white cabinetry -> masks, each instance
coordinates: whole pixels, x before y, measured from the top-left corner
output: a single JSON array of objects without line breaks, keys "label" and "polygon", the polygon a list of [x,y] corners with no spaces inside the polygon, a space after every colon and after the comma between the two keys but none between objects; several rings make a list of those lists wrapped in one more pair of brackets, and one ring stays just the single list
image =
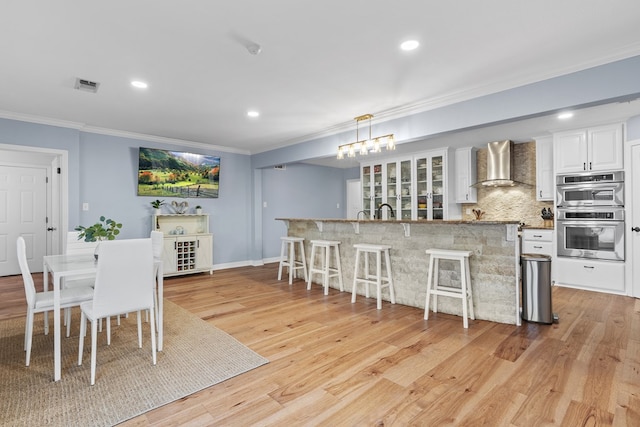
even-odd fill
[{"label": "white cabinetry", "polygon": [[381,162],[375,162],[377,163],[361,164],[361,171],[362,195],[362,209],[368,219],[374,219],[377,207],[382,203],[382,185],[383,181],[382,172],[383,166]]},{"label": "white cabinetry", "polygon": [[622,124],[609,125],[558,133],[554,134],[554,141],[556,165],[556,173],[591,171],[616,170],[623,168],[623,129]]},{"label": "white cabinetry", "polygon": [[476,182],[476,149],[473,147],[469,147],[455,150],[455,182],[456,190],[455,199],[456,203],[477,203],[477,189],[471,186]]},{"label": "white cabinetry", "polygon": [[[383,203],[388,203],[394,210],[396,219],[411,219],[412,215],[412,159],[408,158],[393,161],[389,161],[385,164],[384,177],[384,181],[386,184],[383,188]],[[380,211],[383,219],[391,219],[390,212],[387,208]]]},{"label": "white cabinetry", "polygon": [[[399,159],[391,159],[380,162],[361,164],[363,210],[369,219],[376,219],[377,210],[380,205],[386,203],[392,207],[396,219],[411,219],[412,199],[412,158],[401,158]],[[386,208],[381,210],[382,219],[391,219],[391,211]]]},{"label": "white cabinetry", "polygon": [[553,165],[553,136],[545,136],[541,137],[535,138],[536,144],[536,199],[539,201],[554,201],[555,184]]},{"label": "white cabinetry", "polygon": [[168,276],[208,271],[212,273],[213,236],[209,232],[209,217],[206,213],[201,215],[153,215],[153,229],[163,232],[164,238],[163,264],[164,275]]},{"label": "white cabinetry", "polygon": [[[387,203],[393,208],[396,220],[435,219],[449,219],[452,212],[459,218],[459,206],[451,203],[452,198],[448,192],[448,182],[451,178],[448,162],[449,150],[441,149],[418,154],[413,156],[386,160],[373,163],[362,163],[361,168],[362,196],[362,208],[367,218],[374,219],[377,209],[382,204]],[[381,210],[382,219],[391,219],[390,210],[386,208]]]},{"label": "white cabinetry", "polygon": [[413,219],[445,220],[460,218],[460,206],[454,203],[455,196],[450,195],[449,184],[453,178],[453,168],[450,167],[449,160],[454,158],[452,150],[442,149],[417,154],[414,158],[415,170],[415,187],[416,207]]},{"label": "white cabinetry", "polygon": [[625,294],[625,277],[624,270],[625,266],[623,262],[616,262],[566,258],[562,257],[556,257],[553,262],[554,263],[555,279],[556,284],[564,286],[618,294]]},{"label": "white cabinetry", "polygon": [[554,230],[530,229],[524,229],[522,233],[522,254],[536,254],[547,255],[552,257],[554,253],[553,247],[554,235]]}]

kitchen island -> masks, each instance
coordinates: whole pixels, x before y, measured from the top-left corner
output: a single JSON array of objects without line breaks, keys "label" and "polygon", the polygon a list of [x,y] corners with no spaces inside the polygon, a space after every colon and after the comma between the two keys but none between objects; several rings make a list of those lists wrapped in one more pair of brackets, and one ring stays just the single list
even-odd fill
[{"label": "kitchen island", "polygon": [[[286,223],[288,236],[305,237],[305,253],[310,254],[310,241],[318,239],[341,241],[340,251],[345,291],[352,292],[355,252],[353,245],[359,243],[390,244],[391,265],[395,291],[396,303],[424,309],[429,259],[424,250],[431,248],[472,251],[470,267],[475,315],[478,319],[510,324],[520,324],[519,266],[518,221],[375,220],[321,219],[275,218]],[[442,260],[440,264],[440,283],[459,286],[460,274],[457,264]],[[462,307],[459,299],[440,297],[438,301],[438,312],[461,315]],[[330,288],[338,289],[337,280],[331,279]],[[383,291],[383,300],[389,301],[388,289]],[[388,302],[382,305],[384,310],[387,306]]]}]

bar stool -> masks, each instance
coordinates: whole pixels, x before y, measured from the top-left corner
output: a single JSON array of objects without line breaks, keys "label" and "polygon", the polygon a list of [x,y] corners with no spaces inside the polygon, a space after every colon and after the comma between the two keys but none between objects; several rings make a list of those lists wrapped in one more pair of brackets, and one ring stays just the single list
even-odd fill
[{"label": "bar stool", "polygon": [[[304,238],[298,237],[285,236],[280,238],[282,242],[281,247],[280,260],[278,274],[278,280],[281,280],[282,272],[283,267],[287,266],[289,277],[289,284],[292,284],[294,270],[298,269],[302,269],[304,274],[304,279],[306,282],[308,277],[304,246]],[[301,260],[296,259],[296,255],[295,246],[298,242]]]},{"label": "bar stool", "polygon": [[[468,328],[468,317],[475,320],[472,295],[469,265],[469,258],[473,252],[467,251],[436,249],[432,249],[425,250],[430,257],[424,320],[428,318],[429,310],[430,296],[433,295],[433,313],[437,312],[437,295],[457,298],[462,300],[463,323],[464,328]],[[439,285],[439,259],[458,261],[460,264],[460,268],[461,288]]]},{"label": "bar stool", "polygon": [[[312,240],[307,289],[311,289],[312,276],[314,273],[321,274],[323,278],[324,295],[328,295],[329,285],[329,281],[331,277],[338,277],[339,283],[340,291],[344,291],[339,251],[339,246],[341,242],[337,241],[319,240]],[[322,262],[319,268],[315,268],[316,249],[319,249]],[[330,255],[332,248],[334,255],[334,266],[330,266]]]},{"label": "bar stool", "polygon": [[[389,288],[391,304],[395,304],[395,296],[392,277],[389,251],[392,246],[386,245],[367,244],[363,243],[353,245],[356,250],[354,279],[353,283],[352,298],[351,302],[355,304],[357,287],[358,283],[363,283],[365,286],[365,296],[369,298],[369,285],[375,284],[377,291],[377,309],[382,309],[381,296],[381,291],[384,286]],[[369,267],[369,255],[375,255],[376,260],[375,265],[376,268],[375,273],[370,272]],[[364,270],[360,272],[360,264],[359,260],[361,252],[364,257]],[[384,253],[386,276],[382,276],[382,257]]]}]

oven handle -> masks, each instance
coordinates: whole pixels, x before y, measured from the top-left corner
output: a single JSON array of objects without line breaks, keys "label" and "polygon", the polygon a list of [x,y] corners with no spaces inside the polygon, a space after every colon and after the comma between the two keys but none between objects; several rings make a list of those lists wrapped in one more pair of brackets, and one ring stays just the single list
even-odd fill
[{"label": "oven handle", "polygon": [[596,227],[608,226],[613,225],[617,225],[620,223],[624,223],[624,220],[596,220],[598,221],[590,220],[562,220],[558,219],[557,222],[559,225],[568,226]]}]

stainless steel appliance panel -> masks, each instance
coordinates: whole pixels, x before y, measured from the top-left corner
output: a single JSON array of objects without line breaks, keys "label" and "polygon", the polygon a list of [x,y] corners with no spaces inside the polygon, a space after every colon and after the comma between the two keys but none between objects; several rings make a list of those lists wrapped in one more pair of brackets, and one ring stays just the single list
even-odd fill
[{"label": "stainless steel appliance panel", "polygon": [[584,258],[603,260],[624,261],[625,257],[624,244],[624,221],[618,220],[557,220],[557,250],[558,256]]},{"label": "stainless steel appliance panel", "polygon": [[571,184],[559,185],[557,188],[557,199],[558,207],[603,206],[624,206],[624,183],[620,182],[608,182],[604,183]]}]

